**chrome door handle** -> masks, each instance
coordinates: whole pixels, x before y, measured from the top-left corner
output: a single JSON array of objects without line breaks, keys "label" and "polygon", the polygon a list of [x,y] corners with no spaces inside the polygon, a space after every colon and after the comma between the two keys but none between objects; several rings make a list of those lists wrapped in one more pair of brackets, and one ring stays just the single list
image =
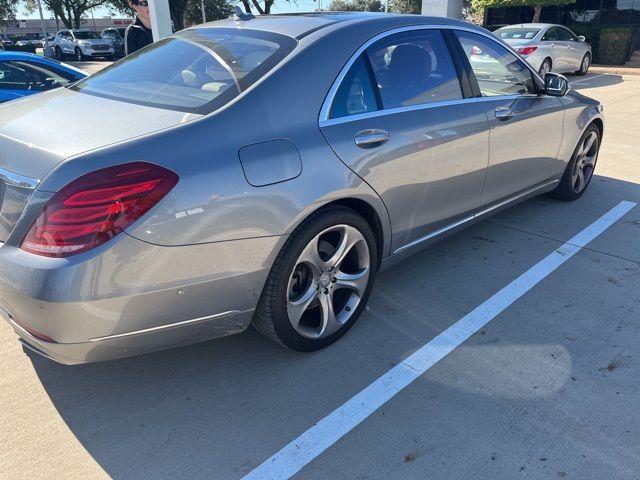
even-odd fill
[{"label": "chrome door handle", "polygon": [[500,120],[506,120],[510,119],[514,117],[515,113],[512,109],[505,107],[497,107],[494,113],[496,118]]},{"label": "chrome door handle", "polygon": [[364,130],[357,133],[354,139],[355,143],[358,147],[366,149],[370,148],[374,148],[382,145],[387,142],[390,138],[390,134],[383,130],[373,129],[368,130]]}]

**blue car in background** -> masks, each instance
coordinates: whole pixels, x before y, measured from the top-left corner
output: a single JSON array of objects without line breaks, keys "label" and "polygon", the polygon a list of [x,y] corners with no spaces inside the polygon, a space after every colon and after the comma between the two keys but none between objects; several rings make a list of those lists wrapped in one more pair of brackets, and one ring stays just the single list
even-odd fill
[{"label": "blue car in background", "polygon": [[65,86],[87,76],[87,73],[66,64],[30,53],[0,51],[0,103],[59,87]]}]

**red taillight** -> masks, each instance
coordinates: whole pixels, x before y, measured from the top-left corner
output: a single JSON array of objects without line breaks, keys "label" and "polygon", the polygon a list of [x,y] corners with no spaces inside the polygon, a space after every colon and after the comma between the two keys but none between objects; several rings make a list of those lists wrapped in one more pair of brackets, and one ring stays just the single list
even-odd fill
[{"label": "red taillight", "polygon": [[21,328],[26,331],[33,336],[37,338],[46,342],[54,343],[58,343],[50,337],[41,333],[34,329],[30,327],[28,327],[18,322],[13,319],[14,323],[15,323]]},{"label": "red taillight", "polygon": [[526,56],[531,54],[536,51],[538,47],[536,46],[530,46],[526,47],[521,47],[517,49],[517,53],[521,55]]},{"label": "red taillight", "polygon": [[48,257],[65,257],[86,251],[101,245],[121,232],[150,209],[174,187],[179,177],[173,172],[157,165],[141,162],[135,162],[95,171],[78,178],[64,187],[49,200],[21,244],[21,250]]}]

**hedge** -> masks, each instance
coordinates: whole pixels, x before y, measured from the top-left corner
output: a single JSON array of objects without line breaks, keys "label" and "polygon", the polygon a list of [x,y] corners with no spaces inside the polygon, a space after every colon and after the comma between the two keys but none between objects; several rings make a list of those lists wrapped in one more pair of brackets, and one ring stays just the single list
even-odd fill
[{"label": "hedge", "polygon": [[627,59],[627,56],[634,30],[633,27],[610,27],[601,29],[598,48],[596,50],[596,62],[607,65],[623,65]]}]

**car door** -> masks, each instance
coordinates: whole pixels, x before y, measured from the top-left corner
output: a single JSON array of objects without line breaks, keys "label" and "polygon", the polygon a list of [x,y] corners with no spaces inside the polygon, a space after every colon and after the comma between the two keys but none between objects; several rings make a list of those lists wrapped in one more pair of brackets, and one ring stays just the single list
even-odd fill
[{"label": "car door", "polygon": [[564,71],[566,67],[566,47],[561,45],[556,27],[550,27],[542,37],[541,42],[550,54],[552,62],[552,71]]},{"label": "car door", "polygon": [[566,45],[567,57],[567,67],[568,71],[576,71],[580,68],[584,55],[584,50],[583,45],[579,42],[577,37],[570,31],[563,27],[557,27],[559,37],[563,44]]},{"label": "car door", "polygon": [[64,37],[64,41],[65,49],[66,53],[70,54],[75,53],[74,39],[72,34],[70,31],[66,31]]},{"label": "car door", "polygon": [[68,49],[67,40],[67,33],[68,32],[64,31],[59,34],[59,46],[62,52],[66,54]]},{"label": "car door", "polygon": [[394,251],[415,242],[419,242],[457,222],[466,220],[475,213],[481,204],[482,189],[488,161],[488,123],[483,112],[473,100],[459,61],[456,67],[442,32],[432,28],[417,27],[408,31],[390,33],[362,48],[361,53],[349,63],[330,92],[322,109],[320,125],[323,134],[340,159],[377,191],[388,209],[392,226],[392,247]]},{"label": "car door", "polygon": [[456,34],[473,74],[471,78],[472,87],[482,99],[481,105],[490,125],[490,156],[483,196],[483,206],[487,207],[523,193],[550,182],[562,138],[564,107],[558,98],[539,93],[539,86],[532,72],[523,61],[489,36],[457,30]]}]

